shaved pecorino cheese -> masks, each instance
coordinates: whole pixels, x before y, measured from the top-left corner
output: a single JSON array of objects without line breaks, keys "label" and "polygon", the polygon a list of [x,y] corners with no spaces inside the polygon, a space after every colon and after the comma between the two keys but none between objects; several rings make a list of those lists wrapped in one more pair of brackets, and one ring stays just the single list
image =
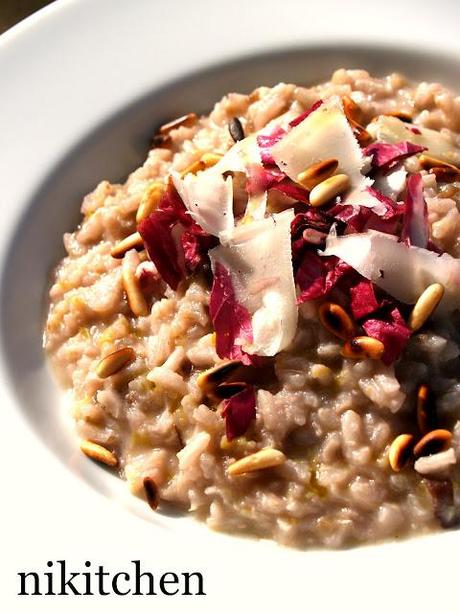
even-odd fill
[{"label": "shaved pecorino cheese", "polygon": [[242,345],[243,350],[250,354],[265,356],[273,356],[290,344],[296,332],[297,320],[296,294],[293,275],[290,228],[294,215],[292,209],[248,224],[242,224],[226,235],[226,242],[210,251],[211,262],[214,271],[218,263],[230,272],[236,299],[251,315],[253,340]]},{"label": "shaved pecorino cheese", "polygon": [[441,131],[437,131],[418,126],[413,126],[393,116],[381,115],[367,126],[367,131],[378,141],[386,143],[398,143],[402,141],[408,141],[414,144],[427,148],[427,153],[432,156],[439,159],[456,165],[460,165],[460,149],[453,141],[449,134]]},{"label": "shaved pecorino cheese", "polygon": [[444,314],[460,307],[460,261],[446,253],[439,255],[433,251],[399,242],[397,237],[373,230],[339,237],[334,231],[329,234],[323,256],[334,255],[347,263],[363,276],[383,289],[399,301],[409,304],[415,303],[426,287],[435,282],[442,284],[445,289],[444,297],[435,312],[435,316]]},{"label": "shaved pecorino cheese", "polygon": [[233,186],[231,177],[224,178],[221,173],[216,172],[213,168],[195,174],[189,173],[182,178],[177,172],[170,173],[175,187],[191,216],[201,228],[210,234],[217,236],[222,232],[229,230],[234,226],[233,203]]},{"label": "shaved pecorino cheese", "polygon": [[345,116],[340,99],[334,96],[328,99],[302,121],[296,125],[277,143],[271,149],[272,155],[279,168],[295,181],[298,175],[312,165],[326,159],[335,158],[339,163],[337,172],[348,175],[353,189],[359,188],[366,181],[361,171],[365,162],[361,149]]}]

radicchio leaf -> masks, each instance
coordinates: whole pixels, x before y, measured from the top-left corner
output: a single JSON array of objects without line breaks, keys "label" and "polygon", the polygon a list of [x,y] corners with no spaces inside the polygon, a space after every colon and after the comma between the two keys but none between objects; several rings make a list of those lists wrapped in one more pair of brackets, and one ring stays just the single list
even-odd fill
[{"label": "radicchio leaf", "polygon": [[372,229],[391,234],[395,234],[402,216],[405,210],[404,205],[399,205],[387,196],[372,188],[366,188],[370,195],[378,201],[378,207],[372,208],[367,206],[355,205],[351,202],[344,205],[338,204],[328,210],[328,214],[332,216],[336,219],[345,222],[354,232],[362,232],[368,229]]},{"label": "radicchio leaf", "polygon": [[309,203],[308,193],[304,188],[296,184],[275,166],[269,167],[264,167],[254,164],[247,167],[246,190],[249,196],[254,196],[270,189],[274,189],[297,201],[305,203]]},{"label": "radicchio leaf", "polygon": [[272,156],[271,151],[272,146],[280,140],[287,132],[280,126],[275,126],[271,132],[264,134],[259,134],[257,137],[257,142],[260,149],[261,160],[264,165],[275,165],[275,162]]},{"label": "radicchio leaf", "polygon": [[283,180],[286,176],[275,166],[269,168],[256,164],[252,164],[247,166],[247,176],[245,189],[249,196],[266,191],[272,187],[278,182]]},{"label": "radicchio leaf", "polygon": [[147,251],[159,274],[170,287],[175,290],[187,271],[192,272],[207,259],[207,251],[216,244],[216,240],[204,231],[189,215],[179,195],[174,187],[170,185],[163,196],[156,211],[139,223],[138,230],[142,237]]},{"label": "radicchio leaf", "polygon": [[395,144],[383,143],[374,143],[366,147],[363,151],[364,155],[368,156],[372,156],[372,166],[386,172],[390,170],[403,160],[413,155],[420,153],[427,148],[407,141],[403,141]]},{"label": "radicchio leaf", "polygon": [[185,264],[188,271],[193,272],[208,259],[208,251],[218,244],[218,239],[205,232],[198,224],[195,223],[182,233],[181,240],[182,247],[184,254]]},{"label": "radicchio leaf", "polygon": [[245,434],[251,423],[256,418],[256,396],[254,386],[248,385],[245,389],[231,397],[230,399],[224,401],[223,406],[222,415],[225,419],[226,425],[226,438],[230,441]]},{"label": "radicchio leaf", "polygon": [[405,211],[402,233],[402,238],[408,245],[427,248],[429,240],[428,219],[427,205],[423,193],[423,180],[421,175],[419,173],[409,176],[406,185]]},{"label": "radicchio leaf", "polygon": [[398,308],[396,306],[390,313],[389,321],[385,321],[380,319],[369,319],[362,324],[365,331],[368,336],[378,339],[384,344],[385,350],[381,360],[385,365],[389,365],[399,358],[407,343],[411,335],[411,331],[407,326]]},{"label": "radicchio leaf", "polygon": [[184,272],[180,264],[179,253],[173,236],[172,231],[177,222],[177,216],[173,210],[167,210],[159,209],[138,224],[138,230],[141,235],[150,258],[154,263],[159,273],[163,279],[173,290],[177,289],[178,284],[184,277]]},{"label": "radicchio leaf", "polygon": [[366,279],[362,279],[355,285],[350,288],[351,308],[354,318],[358,320],[374,312],[379,309],[381,305],[375,294],[374,285],[372,282]]},{"label": "radicchio leaf", "polygon": [[319,108],[323,103],[323,99],[322,101],[321,99],[317,101],[310,107],[305,111],[289,122],[289,127],[294,127],[299,124],[305,119],[313,112]]},{"label": "radicchio leaf", "polygon": [[300,294],[297,299],[297,304],[301,304],[307,301],[323,297],[329,293],[334,288],[344,275],[353,270],[349,265],[335,257],[321,257],[313,251],[305,252],[303,260],[295,275],[296,283],[300,290]]},{"label": "radicchio leaf", "polygon": [[323,246],[332,225],[333,219],[316,209],[311,208],[306,211],[296,215],[291,224],[292,250],[293,267],[295,272],[296,271],[306,249],[313,247]]},{"label": "radicchio leaf", "polygon": [[243,351],[240,345],[244,342],[252,342],[252,333],[251,316],[247,309],[237,302],[230,272],[217,261],[214,268],[214,278],[211,292],[209,309],[216,335],[216,351],[220,358],[240,359],[245,364],[252,364],[252,357]]},{"label": "radicchio leaf", "polygon": [[284,179],[272,185],[272,188],[297,201],[307,204],[309,203],[309,199],[307,190],[293,182],[292,180],[286,177]]}]

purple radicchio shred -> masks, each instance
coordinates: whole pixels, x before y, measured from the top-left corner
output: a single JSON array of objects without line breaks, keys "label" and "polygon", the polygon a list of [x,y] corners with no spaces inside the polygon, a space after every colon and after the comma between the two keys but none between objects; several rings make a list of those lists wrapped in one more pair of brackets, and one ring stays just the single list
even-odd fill
[{"label": "purple radicchio shred", "polygon": [[273,187],[277,183],[281,181],[285,178],[285,174],[275,166],[271,167],[263,167],[257,164],[248,165],[247,172],[247,176],[245,188],[249,196],[263,192]]},{"label": "purple radicchio shred", "polygon": [[159,209],[138,224],[138,230],[141,235],[150,258],[154,263],[160,275],[163,279],[173,290],[177,289],[178,284],[184,277],[184,272],[180,262],[178,248],[174,239],[172,231],[177,222],[177,217],[173,211]]},{"label": "purple radicchio shred", "polygon": [[305,203],[309,202],[307,190],[294,182],[275,166],[265,167],[256,164],[248,167],[248,172],[245,189],[249,196],[261,193],[270,189],[274,189],[297,201]]},{"label": "purple radicchio shred", "polygon": [[300,293],[297,299],[297,303],[301,304],[307,301],[324,297],[339,283],[344,275],[350,272],[354,272],[351,266],[334,256],[323,257],[312,251],[307,251],[295,275],[295,280],[300,290]]},{"label": "purple radicchio shred", "polygon": [[299,185],[294,182],[289,178],[285,177],[284,179],[274,184],[272,188],[282,193],[286,196],[293,199],[293,200],[307,204],[309,203],[309,196],[308,191]]},{"label": "purple radicchio shred", "polygon": [[294,273],[296,272],[306,250],[325,246],[326,239],[334,219],[326,214],[316,209],[310,208],[305,211],[296,215],[291,223],[292,256]]},{"label": "purple radicchio shred", "polygon": [[253,385],[248,385],[242,391],[234,395],[229,399],[224,401],[223,406],[222,415],[225,419],[226,431],[226,436],[229,441],[244,435],[256,416],[256,394]]},{"label": "purple radicchio shred", "polygon": [[407,326],[398,308],[394,307],[386,320],[374,318],[366,320],[362,325],[367,335],[381,341],[385,345],[385,350],[381,361],[386,365],[390,365],[398,359],[406,346],[411,335],[411,331]]},{"label": "purple radicchio shred", "polygon": [[281,126],[276,126],[270,133],[266,134],[261,134],[257,136],[257,141],[259,148],[262,161],[263,165],[276,165],[271,152],[271,148],[278,142],[282,139],[286,132]]},{"label": "purple radicchio shred", "polygon": [[405,211],[401,238],[409,245],[418,247],[427,248],[429,243],[428,215],[426,203],[423,192],[423,180],[421,175],[418,173],[409,177],[406,184]]},{"label": "purple radicchio shred", "polygon": [[359,282],[350,288],[351,310],[354,317],[357,320],[361,319],[375,312],[381,307],[381,303],[377,298],[375,293],[374,284],[370,281],[366,279],[361,279]]},{"label": "purple radicchio shred", "polygon": [[289,122],[289,127],[294,127],[301,123],[303,121],[312,113],[316,110],[322,105],[324,101],[320,99],[320,100],[317,101],[310,107],[305,111],[295,118]]},{"label": "purple radicchio shred", "polygon": [[190,216],[175,188],[170,185],[163,196],[157,209],[148,217],[139,223],[138,228],[149,256],[154,263],[161,277],[174,291],[181,280],[185,278],[187,272],[192,272],[208,260],[207,251],[216,244],[215,239],[204,231]]},{"label": "purple radicchio shred", "polygon": [[427,148],[407,141],[402,142],[393,144],[385,143],[373,143],[364,148],[363,153],[366,156],[372,156],[372,166],[381,170],[386,173],[390,171],[398,164],[405,159],[422,152]]},{"label": "purple radicchio shred", "polygon": [[254,363],[255,356],[248,355],[241,347],[242,342],[252,342],[253,338],[251,316],[247,309],[237,302],[230,272],[221,264],[217,261],[214,268],[214,277],[211,292],[209,309],[216,336],[216,351],[220,358],[238,359],[247,365]]},{"label": "purple radicchio shred", "polygon": [[209,250],[217,246],[218,242],[217,238],[205,232],[198,224],[195,223],[182,233],[181,239],[181,243],[184,254],[185,264],[188,271],[193,272],[209,261],[208,254]]}]

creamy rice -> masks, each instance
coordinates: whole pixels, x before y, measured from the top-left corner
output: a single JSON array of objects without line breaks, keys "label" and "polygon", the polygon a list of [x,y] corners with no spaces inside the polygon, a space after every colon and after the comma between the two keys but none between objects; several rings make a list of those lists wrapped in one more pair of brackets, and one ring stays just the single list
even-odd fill
[{"label": "creamy rice", "polygon": [[[148,315],[135,317],[128,303],[122,281],[122,260],[110,256],[113,246],[136,230],[136,211],[151,180],[163,181],[172,169],[182,171],[206,153],[225,153],[233,144],[227,123],[237,115],[247,136],[287,111],[299,114],[320,98],[350,95],[362,111],[364,126],[378,115],[409,112],[414,125],[445,131],[459,147],[460,100],[438,84],[412,84],[396,73],[380,80],[361,70],[336,70],[329,82],[310,88],[282,83],[272,88],[260,87],[249,95],[231,93],[218,102],[208,116],[171,131],[164,145],[152,147],[144,164],[130,175],[123,185],[103,181],[83,200],[81,226],[63,237],[67,255],[56,268],[50,293],[50,308],[45,333],[45,348],[62,385],[73,391],[72,411],[79,437],[99,444],[116,453],[120,472],[134,493],[144,496],[143,479],[149,476],[157,486],[160,501],[172,502],[206,521],[211,528],[272,538],[287,545],[337,547],[430,531],[439,528],[440,517],[430,483],[410,465],[397,473],[389,466],[388,447],[400,432],[414,432],[414,407],[417,385],[428,381],[437,397],[439,426],[454,431],[454,450],[457,455],[460,412],[460,322],[456,315],[432,322],[412,336],[403,355],[394,365],[386,366],[379,360],[345,360],[340,353],[342,342],[318,323],[318,300],[300,306],[298,329],[291,346],[270,359],[270,369],[256,380],[257,396],[256,418],[245,435],[228,442],[221,413],[196,384],[199,374],[223,361],[217,356],[209,306],[209,270],[188,277],[174,292],[154,273],[147,289]],[[460,258],[460,191],[438,184],[434,175],[422,169],[431,240],[443,251]],[[288,459],[280,466],[236,476],[227,474],[230,463],[265,447],[280,449]],[[101,358],[124,345],[134,348],[136,359],[114,375],[102,379],[96,372]],[[125,263],[137,277],[150,268],[143,255],[130,250]],[[286,197],[274,191],[269,197],[273,211],[286,207]],[[416,156],[404,162],[408,170],[418,170]],[[449,478],[455,483],[459,470],[450,467]]]}]

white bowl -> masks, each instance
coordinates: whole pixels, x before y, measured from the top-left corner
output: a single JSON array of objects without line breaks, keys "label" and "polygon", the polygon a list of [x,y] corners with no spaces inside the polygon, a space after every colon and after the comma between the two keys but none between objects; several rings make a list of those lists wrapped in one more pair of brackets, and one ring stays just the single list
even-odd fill
[{"label": "white bowl", "polygon": [[[455,568],[448,564],[449,551],[460,543],[460,533],[454,532],[342,552],[290,551],[269,543],[216,534],[188,518],[151,513],[144,503],[128,495],[123,482],[80,455],[62,406],[62,395],[46,369],[41,343],[48,275],[63,253],[62,234],[78,224],[80,199],[100,180],[122,181],[145,157],[150,136],[161,122],[190,111],[205,112],[227,91],[249,91],[259,84],[274,84],[281,80],[310,84],[327,78],[336,67],[362,67],[377,75],[398,70],[417,80],[438,80],[458,90],[460,49],[450,40],[459,11],[453,2],[441,2],[419,22],[411,17],[414,30],[446,6],[452,19],[440,41],[430,32],[418,46],[413,32],[404,45],[393,43],[395,32],[404,32],[400,22],[408,19],[415,3],[404,4],[395,23],[385,11],[377,24],[376,42],[364,42],[361,30],[352,22],[359,3],[351,2],[344,13],[342,3],[331,3],[330,12],[314,7],[315,23],[329,32],[322,43],[312,27],[299,28],[301,4],[292,2],[293,12],[287,16],[274,1],[263,3],[272,27],[258,33],[252,5],[245,4],[244,34],[251,32],[246,22],[252,15],[254,36],[221,34],[221,61],[211,52],[219,46],[218,28],[230,9],[203,1],[200,11],[211,10],[205,25],[207,37],[193,35],[189,28],[198,28],[199,16],[188,4],[153,4],[143,0],[127,3],[58,2],[1,38],[0,72],[2,99],[0,169],[3,187],[0,265],[0,353],[5,442],[2,449],[6,488],[11,492],[3,525],[8,527],[4,539],[11,549],[20,537],[33,542],[27,557],[15,547],[10,566],[21,570],[28,558],[43,567],[46,560],[68,557],[81,566],[91,555],[102,563],[121,565],[143,556],[149,567],[202,568],[208,576],[210,595],[205,606],[214,609],[227,580],[237,583],[239,596],[270,611],[286,602],[287,592],[306,595],[310,605],[355,603],[355,610],[381,610],[394,600],[385,585],[397,591],[399,606],[410,602],[425,611],[440,600],[434,587],[444,585],[444,597],[452,592]],[[328,17],[341,8],[349,30],[348,41],[335,42],[341,25],[338,17],[331,32]],[[430,584],[424,584],[427,558],[446,561],[429,568]],[[179,49],[168,43],[174,25],[180,32],[174,36]],[[30,523],[30,500],[39,532]],[[408,577],[407,569],[420,573],[422,580]],[[233,2],[233,23],[238,22],[234,15],[243,3]],[[282,35],[274,25],[279,15]],[[157,49],[165,49],[161,58],[154,56]],[[299,45],[303,35],[309,44]]]}]

